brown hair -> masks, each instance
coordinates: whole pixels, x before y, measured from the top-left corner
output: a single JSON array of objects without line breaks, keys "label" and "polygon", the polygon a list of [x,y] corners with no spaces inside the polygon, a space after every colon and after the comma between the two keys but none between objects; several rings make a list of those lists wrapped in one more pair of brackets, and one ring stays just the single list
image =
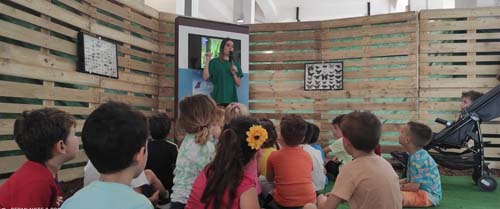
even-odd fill
[{"label": "brown hair", "polygon": [[76,122],[73,116],[66,112],[55,108],[45,108],[31,111],[24,111],[16,120],[14,124],[14,139],[27,158],[28,159],[35,162],[44,163],[53,157],[52,152],[53,147],[60,139],[65,143],[72,127],[76,127]]},{"label": "brown hair", "polygon": [[407,126],[409,131],[409,135],[413,144],[417,146],[422,147],[426,146],[431,140],[432,135],[432,131],[430,127],[424,124],[416,122],[411,121],[407,123]]},{"label": "brown hair", "polygon": [[249,116],[249,112],[247,107],[243,104],[239,103],[231,103],[225,108],[224,117],[224,122],[225,124],[229,124],[231,120],[232,120],[238,117],[245,116]]},{"label": "brown hair", "polygon": [[479,98],[484,94],[476,91],[471,90],[471,91],[462,92],[462,94],[461,98],[468,98],[473,102]]},{"label": "brown hair", "polygon": [[284,116],[281,120],[280,125],[280,132],[283,138],[283,139],[287,146],[295,146],[303,143],[304,138],[305,136],[307,125],[305,121],[301,116],[293,114],[292,114]]},{"label": "brown hair", "polygon": [[277,142],[277,135],[275,127],[272,121],[268,119],[260,119],[259,122],[263,128],[265,128],[268,134],[268,138],[261,147],[262,148],[267,148],[275,146],[278,150],[279,148],[279,146]]},{"label": "brown hair", "polygon": [[179,103],[180,114],[178,122],[180,127],[188,133],[196,134],[195,139],[196,144],[205,144],[209,138],[211,125],[212,125],[216,122],[217,110],[217,106],[215,102],[209,97],[205,95],[201,94],[196,94],[198,95],[188,96],[181,100],[180,105]]},{"label": "brown hair", "polygon": [[381,129],[382,125],[378,118],[370,112],[365,112],[355,111],[347,114],[343,117],[339,126],[343,134],[344,138],[348,139],[355,149],[366,152],[370,152],[375,149],[379,142],[381,135]]}]

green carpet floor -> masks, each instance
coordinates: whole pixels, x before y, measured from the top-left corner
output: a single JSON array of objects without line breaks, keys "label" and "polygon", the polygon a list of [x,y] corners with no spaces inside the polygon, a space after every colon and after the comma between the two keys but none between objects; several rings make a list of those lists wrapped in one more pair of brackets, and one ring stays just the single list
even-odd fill
[{"label": "green carpet floor", "polygon": [[[436,209],[500,209],[500,187],[494,192],[484,192],[479,189],[480,188],[474,185],[470,176],[441,176],[443,193],[443,197],[439,206],[440,207],[433,207]],[[330,182],[325,191],[330,191],[333,186],[333,182]],[[344,209],[350,208],[346,204],[342,204],[339,208]],[[497,182],[500,183],[500,178],[497,178]]]}]

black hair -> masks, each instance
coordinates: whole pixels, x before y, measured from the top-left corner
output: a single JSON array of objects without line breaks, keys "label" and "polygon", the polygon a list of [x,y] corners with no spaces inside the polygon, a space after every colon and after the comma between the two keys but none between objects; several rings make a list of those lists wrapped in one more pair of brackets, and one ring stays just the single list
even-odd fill
[{"label": "black hair", "polygon": [[152,139],[157,140],[161,140],[165,139],[168,135],[170,131],[171,125],[171,120],[166,113],[159,113],[154,115],[149,118],[149,128],[150,134]]},{"label": "black hair", "polygon": [[133,162],[133,157],[145,146],[148,135],[148,123],[147,119],[141,112],[127,104],[118,102],[107,102],[99,107],[89,115],[85,122],[82,132],[82,140],[84,149],[91,162],[100,173],[105,174],[117,172],[122,170],[131,166]]}]

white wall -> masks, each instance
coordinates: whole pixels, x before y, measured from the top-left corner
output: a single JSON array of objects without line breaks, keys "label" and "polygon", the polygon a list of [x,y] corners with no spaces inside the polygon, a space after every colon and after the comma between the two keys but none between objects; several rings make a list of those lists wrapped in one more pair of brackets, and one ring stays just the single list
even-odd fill
[{"label": "white wall", "polygon": [[[176,12],[176,1],[178,0],[145,0],[145,4],[159,11],[164,12],[179,14],[179,13]],[[184,9],[183,6],[182,9]]]}]

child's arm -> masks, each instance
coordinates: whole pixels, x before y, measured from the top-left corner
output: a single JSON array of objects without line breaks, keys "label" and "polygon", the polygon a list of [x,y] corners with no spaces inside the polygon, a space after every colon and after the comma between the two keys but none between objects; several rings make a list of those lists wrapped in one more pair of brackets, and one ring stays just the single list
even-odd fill
[{"label": "child's arm", "polygon": [[403,191],[415,192],[419,190],[420,186],[420,183],[413,183],[409,182],[411,183],[405,183],[400,185],[400,190]]},{"label": "child's arm", "polygon": [[407,183],[408,183],[407,179],[405,178],[401,179],[399,181],[400,186],[401,185]]},{"label": "child's arm", "polygon": [[340,198],[333,194],[329,194],[327,198],[326,196],[322,194],[317,197],[317,201],[318,209],[336,209],[341,202],[344,200]]},{"label": "child's arm", "polygon": [[239,204],[241,209],[258,209],[260,208],[259,203],[257,196],[257,192],[255,187],[252,187],[241,194],[240,197]]},{"label": "child's arm", "polygon": [[326,156],[331,150],[329,146],[325,146],[327,147],[323,148],[323,150]]}]

